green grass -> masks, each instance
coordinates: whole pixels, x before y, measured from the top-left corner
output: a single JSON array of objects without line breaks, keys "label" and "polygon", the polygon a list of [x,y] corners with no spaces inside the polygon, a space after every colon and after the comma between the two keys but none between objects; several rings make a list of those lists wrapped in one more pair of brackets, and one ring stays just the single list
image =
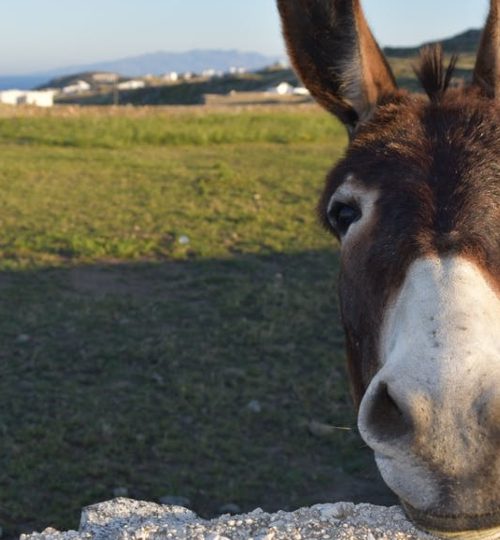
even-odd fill
[{"label": "green grass", "polygon": [[[342,129],[326,116],[311,112],[306,114],[217,114],[143,118],[84,116],[75,119],[50,117],[3,119],[0,123],[2,150],[0,221],[2,232],[0,243],[1,266],[5,268],[70,260],[88,262],[112,257],[120,260],[163,257],[182,259],[189,257],[223,257],[238,253],[255,253],[324,248],[329,241],[315,225],[314,206],[325,172],[340,151],[330,141],[343,141]],[[188,235],[189,245],[181,245],[178,239]]]},{"label": "green grass", "polygon": [[142,146],[170,146],[185,145],[202,146],[219,144],[268,143],[280,143],[285,144],[311,142],[328,142],[341,136],[342,128],[325,114],[308,109],[308,112],[293,113],[289,110],[279,114],[277,118],[269,113],[257,112],[237,113],[200,113],[166,114],[161,112],[156,116],[150,112],[142,116],[130,115],[107,115],[91,114],[72,117],[45,116],[6,118],[0,120],[0,140],[1,144],[36,145],[63,147],[116,149]]},{"label": "green grass", "polygon": [[[273,510],[328,500],[346,474],[367,475],[369,455],[354,430],[337,430],[325,437],[312,436],[307,428],[311,419],[342,428],[355,426],[344,370],[343,340],[335,294],[338,261],[336,243],[317,225],[314,208],[327,168],[341,155],[346,139],[338,124],[314,109],[275,112],[147,114],[44,114],[0,120],[1,167],[0,312],[0,525],[12,536],[31,529],[76,527],[81,506],[112,498],[115,488],[127,488],[130,496],[153,500],[167,494],[189,497],[195,511],[210,517],[225,503],[234,502],[246,511],[258,506]],[[247,405],[258,400],[260,413]]]}]

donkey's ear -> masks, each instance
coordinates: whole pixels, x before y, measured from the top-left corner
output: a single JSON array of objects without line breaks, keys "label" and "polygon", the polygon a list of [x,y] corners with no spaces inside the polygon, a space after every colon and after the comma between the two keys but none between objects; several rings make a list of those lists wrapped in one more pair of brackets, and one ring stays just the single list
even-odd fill
[{"label": "donkey's ear", "polygon": [[277,0],[282,22],[284,35],[292,62],[301,79],[312,95],[322,106],[335,115],[344,123],[352,134],[359,122],[368,119],[376,106],[383,98],[395,93],[397,88],[393,74],[382,52],[376,42],[369,28],[360,5],[360,0]]},{"label": "donkey's ear", "polygon": [[500,0],[491,0],[491,6],[489,16],[482,37],[474,73],[474,84],[480,87],[485,94],[500,101]]}]

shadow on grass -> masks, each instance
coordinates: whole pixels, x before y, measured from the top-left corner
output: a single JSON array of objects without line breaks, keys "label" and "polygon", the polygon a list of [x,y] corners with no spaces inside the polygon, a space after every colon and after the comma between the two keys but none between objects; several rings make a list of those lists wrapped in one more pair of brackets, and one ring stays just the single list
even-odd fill
[{"label": "shadow on grass", "polygon": [[[357,434],[344,371],[343,339],[335,300],[336,255],[328,252],[301,252],[296,254],[259,256],[241,255],[229,260],[202,260],[100,265],[0,274],[0,399],[1,467],[0,476],[0,524],[10,535],[51,525],[60,528],[76,528],[81,506],[108,499],[125,490],[131,497],[156,500],[165,495],[188,497],[195,512],[211,517],[226,503],[236,503],[244,512],[258,506],[267,510],[292,509],[302,505],[348,499],[385,503],[393,500],[376,479],[370,456]],[[310,421],[346,429],[324,429],[311,434]]]}]

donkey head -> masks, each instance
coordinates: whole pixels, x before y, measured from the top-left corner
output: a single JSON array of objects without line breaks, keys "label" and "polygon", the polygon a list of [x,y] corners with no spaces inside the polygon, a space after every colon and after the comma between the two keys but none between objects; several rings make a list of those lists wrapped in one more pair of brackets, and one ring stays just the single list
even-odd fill
[{"label": "donkey head", "polygon": [[500,0],[491,0],[491,10],[481,44],[472,84],[467,88],[449,89],[454,61],[445,70],[440,47],[424,50],[417,73],[428,96],[407,94],[398,90],[393,74],[366,23],[359,0],[277,0],[286,40],[295,69],[318,102],[347,126],[351,141],[344,157],[330,173],[318,208],[323,222],[341,242],[340,296],[353,396],[359,408],[359,432],[373,451],[383,478],[400,499],[409,516],[423,528],[465,538],[480,530],[478,538],[500,533]]}]

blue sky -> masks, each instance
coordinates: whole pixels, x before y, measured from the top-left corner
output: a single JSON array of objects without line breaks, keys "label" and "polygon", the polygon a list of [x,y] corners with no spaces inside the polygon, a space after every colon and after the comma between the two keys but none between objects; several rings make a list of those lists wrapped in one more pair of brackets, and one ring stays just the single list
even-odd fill
[{"label": "blue sky", "polygon": [[[284,54],[274,0],[18,0],[12,1],[0,0],[0,6],[4,3],[0,21],[0,74],[15,74],[122,57],[161,50],[182,51],[197,48],[233,48],[257,51],[269,54]],[[481,26],[487,13],[488,0],[364,0],[365,11],[377,37],[382,45],[415,45],[427,40],[450,36],[468,28]]]}]

